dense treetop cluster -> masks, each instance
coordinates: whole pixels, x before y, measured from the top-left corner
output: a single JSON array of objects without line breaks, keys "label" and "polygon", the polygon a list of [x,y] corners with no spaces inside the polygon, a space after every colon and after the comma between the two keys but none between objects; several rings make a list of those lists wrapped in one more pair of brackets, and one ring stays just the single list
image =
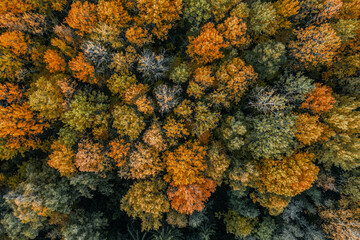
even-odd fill
[{"label": "dense treetop cluster", "polygon": [[81,240],[181,240],[323,240],[360,240],[360,0],[0,0],[0,238],[6,240],[48,239]]}]

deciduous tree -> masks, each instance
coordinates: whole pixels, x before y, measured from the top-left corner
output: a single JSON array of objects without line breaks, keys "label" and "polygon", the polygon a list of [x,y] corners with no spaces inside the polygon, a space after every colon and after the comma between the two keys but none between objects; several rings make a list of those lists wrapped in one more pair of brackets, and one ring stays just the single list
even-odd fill
[{"label": "deciduous tree", "polygon": [[90,32],[97,22],[96,7],[96,5],[88,2],[89,1],[80,2],[82,1],[77,1],[71,4],[71,8],[68,15],[65,20],[68,25],[72,28],[76,29],[78,34],[82,36]]},{"label": "deciduous tree", "polygon": [[299,61],[301,63],[308,67],[322,65],[331,66],[337,50],[340,48],[341,42],[340,38],[328,23],[326,23],[319,26],[312,25],[294,32],[298,40],[290,42],[289,48],[290,47],[292,55],[296,57]]},{"label": "deciduous tree", "polygon": [[224,56],[220,50],[227,46],[221,34],[215,27],[213,23],[208,23],[202,27],[200,35],[196,37],[189,37],[189,44],[186,52],[196,63],[200,64],[204,64],[209,63]]},{"label": "deciduous tree", "polygon": [[212,192],[214,192],[216,187],[216,183],[212,180],[206,178],[203,183],[196,184],[174,186],[170,186],[167,191],[167,195],[171,203],[171,207],[181,213],[186,214],[191,214],[195,211],[202,211],[205,207],[205,203],[210,196]]},{"label": "deciduous tree", "polygon": [[139,217],[142,222],[142,230],[146,230],[157,229],[162,225],[161,221],[163,217],[163,214],[168,212],[170,208],[170,205],[162,191],[165,186],[164,182],[158,179],[154,179],[152,180],[148,180],[136,182],[132,185],[126,195],[122,198],[121,203],[121,209],[125,211],[128,215],[134,218]]}]

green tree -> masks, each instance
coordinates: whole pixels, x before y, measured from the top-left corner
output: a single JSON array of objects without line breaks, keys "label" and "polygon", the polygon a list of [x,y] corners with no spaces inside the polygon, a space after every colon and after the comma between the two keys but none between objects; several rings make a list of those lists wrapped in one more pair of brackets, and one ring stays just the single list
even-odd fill
[{"label": "green tree", "polygon": [[274,114],[276,115],[264,116],[258,116],[252,119],[248,118],[247,120],[252,123],[249,131],[250,133],[246,136],[246,140],[248,143],[248,147],[252,154],[256,159],[263,158],[278,158],[285,153],[290,154],[295,142],[294,125],[295,127],[295,116],[291,115]]},{"label": "green tree", "polygon": [[285,45],[279,42],[278,42],[272,40],[267,42],[256,45],[256,47],[246,55],[246,60],[253,66],[255,70],[259,75],[260,78],[265,79],[273,79],[282,66],[287,60],[286,56],[286,52]]}]

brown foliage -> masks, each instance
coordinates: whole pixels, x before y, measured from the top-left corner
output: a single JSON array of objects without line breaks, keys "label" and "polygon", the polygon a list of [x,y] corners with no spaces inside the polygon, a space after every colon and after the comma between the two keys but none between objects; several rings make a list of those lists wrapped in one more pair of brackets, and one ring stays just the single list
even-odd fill
[{"label": "brown foliage", "polygon": [[78,144],[78,151],[75,157],[75,164],[78,169],[83,172],[93,172],[97,173],[102,172],[108,169],[108,163],[106,158],[103,152],[103,146],[98,143],[95,143],[89,140],[84,140]]},{"label": "brown foliage", "polygon": [[152,124],[150,128],[145,132],[143,136],[143,140],[144,142],[158,151],[162,151],[166,149],[167,148],[167,144],[164,138],[159,125],[155,123],[153,124]]},{"label": "brown foliage", "polygon": [[323,229],[329,238],[336,240],[346,240],[359,239],[360,225],[360,221],[355,215],[353,211],[349,209],[342,209],[336,210],[331,209],[320,212],[320,215],[324,222],[322,226]]},{"label": "brown foliage", "polygon": [[136,147],[136,151],[134,151],[130,154],[129,165],[130,169],[131,177],[135,179],[142,179],[155,176],[161,171],[163,170],[163,164],[159,156],[158,152],[153,149],[149,147],[147,147],[142,144],[138,144]]}]

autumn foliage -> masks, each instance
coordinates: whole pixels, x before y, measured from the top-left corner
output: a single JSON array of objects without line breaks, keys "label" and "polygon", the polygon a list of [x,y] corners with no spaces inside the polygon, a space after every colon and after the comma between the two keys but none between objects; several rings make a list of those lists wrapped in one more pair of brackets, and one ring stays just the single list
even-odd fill
[{"label": "autumn foliage", "polygon": [[205,148],[199,145],[199,143],[188,142],[178,147],[175,151],[171,152],[166,152],[164,158],[166,166],[167,174],[165,177],[166,181],[171,183],[171,185],[176,186],[183,185],[187,185],[195,183],[202,183],[205,181],[203,173],[206,167],[205,158]]},{"label": "autumn foliage", "polygon": [[332,95],[332,90],[329,88],[320,84],[316,83],[315,85],[315,89],[310,92],[307,96],[306,100],[302,104],[300,108],[308,109],[315,114],[320,114],[328,111],[333,108],[333,106],[336,101],[334,97]]},{"label": "autumn foliage", "polygon": [[211,62],[216,59],[222,58],[224,56],[221,49],[227,46],[223,38],[223,37],[215,27],[213,23],[208,23],[202,27],[200,35],[196,37],[189,37],[189,44],[187,49],[187,53],[196,63],[201,64],[205,64]]},{"label": "autumn foliage", "polygon": [[316,165],[313,164],[314,154],[304,153],[296,153],[288,157],[284,157],[282,160],[276,161],[268,159],[264,159],[261,163],[260,172],[261,170],[261,182],[260,189],[264,189],[268,192],[286,196],[294,196],[298,194],[311,187],[315,180],[316,180],[319,169]]},{"label": "autumn foliage", "polygon": [[178,212],[187,214],[191,214],[195,211],[201,211],[205,208],[205,203],[210,196],[215,190],[216,185],[214,181],[209,179],[205,179],[204,183],[198,184],[185,185],[181,185],[177,187],[170,187],[167,191],[167,195],[171,203],[171,207],[178,211]]},{"label": "autumn foliage", "polygon": [[203,240],[285,240],[360,239],[360,97],[360,0],[40,0],[0,0],[0,239],[9,240],[42,239],[100,240],[104,239]]}]

